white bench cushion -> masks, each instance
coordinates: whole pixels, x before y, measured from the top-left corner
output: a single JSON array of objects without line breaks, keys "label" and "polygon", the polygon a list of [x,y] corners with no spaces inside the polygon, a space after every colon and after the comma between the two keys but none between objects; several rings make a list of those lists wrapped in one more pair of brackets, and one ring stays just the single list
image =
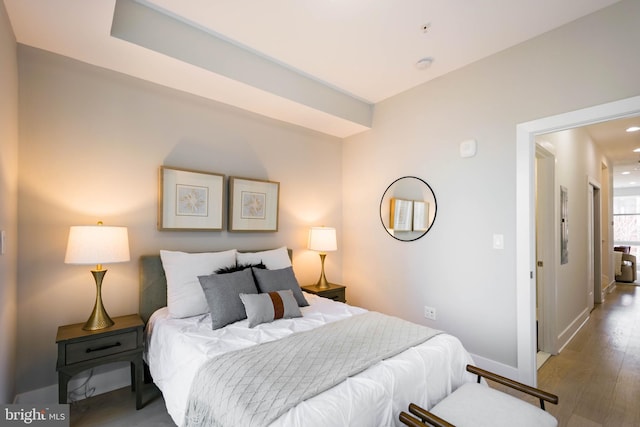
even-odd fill
[{"label": "white bench cushion", "polygon": [[515,426],[522,427],[555,427],[559,424],[554,417],[539,407],[502,392],[491,388],[484,384],[466,383],[440,402],[429,411],[459,427],[469,426],[480,427],[511,427]]}]

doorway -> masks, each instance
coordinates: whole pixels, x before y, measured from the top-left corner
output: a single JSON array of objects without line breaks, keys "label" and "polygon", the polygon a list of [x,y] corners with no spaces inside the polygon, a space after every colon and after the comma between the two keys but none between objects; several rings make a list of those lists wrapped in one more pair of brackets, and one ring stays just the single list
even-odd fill
[{"label": "doorway", "polygon": [[587,289],[587,305],[590,310],[594,310],[594,303],[602,303],[602,277],[601,270],[602,266],[601,255],[601,209],[600,184],[590,177],[588,185],[588,240],[589,258],[588,256],[589,265]]},{"label": "doorway", "polygon": [[600,230],[601,234],[601,243],[600,247],[601,253],[601,289],[599,297],[599,302],[604,303],[605,295],[610,286],[614,283],[612,279],[609,275],[613,270],[611,266],[609,252],[613,242],[611,234],[612,228],[609,227],[613,220],[611,216],[613,214],[613,210],[610,204],[612,200],[612,194],[610,190],[612,187],[609,174],[609,168],[604,162],[601,166],[602,171],[601,175],[602,179],[600,192],[601,204],[601,216],[600,220],[601,224]]},{"label": "doorway", "polygon": [[524,123],[518,124],[516,129],[517,137],[516,152],[517,156],[516,173],[516,296],[517,321],[518,379],[528,384],[537,385],[536,352],[536,286],[534,273],[536,264],[535,239],[536,228],[535,219],[535,136],[613,119],[632,116],[640,114],[640,95],[622,100]]}]

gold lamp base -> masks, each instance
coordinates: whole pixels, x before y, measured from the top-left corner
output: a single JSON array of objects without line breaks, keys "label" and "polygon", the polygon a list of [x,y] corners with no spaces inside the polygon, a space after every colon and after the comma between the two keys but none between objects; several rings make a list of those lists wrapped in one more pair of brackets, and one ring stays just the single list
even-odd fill
[{"label": "gold lamp base", "polygon": [[326,278],[324,269],[324,265],[326,254],[327,253],[320,253],[321,265],[321,275],[316,285],[319,288],[324,289],[329,288],[329,283]]},{"label": "gold lamp base", "polygon": [[103,329],[114,325],[114,321],[110,318],[105,309],[102,302],[101,293],[102,280],[107,271],[108,270],[102,270],[99,265],[97,270],[92,270],[91,273],[93,274],[96,284],[96,299],[93,310],[89,318],[82,328],[84,330],[90,330],[90,331]]}]

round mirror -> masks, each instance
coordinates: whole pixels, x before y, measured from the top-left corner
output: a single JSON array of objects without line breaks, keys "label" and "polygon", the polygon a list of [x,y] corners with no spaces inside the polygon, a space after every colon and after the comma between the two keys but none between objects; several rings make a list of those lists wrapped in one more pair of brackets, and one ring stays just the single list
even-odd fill
[{"label": "round mirror", "polygon": [[422,179],[411,176],[404,176],[392,182],[383,194],[380,205],[380,216],[382,224],[389,235],[401,241],[411,241],[416,240],[425,235],[433,225],[436,216],[437,208],[436,198],[430,186]]}]

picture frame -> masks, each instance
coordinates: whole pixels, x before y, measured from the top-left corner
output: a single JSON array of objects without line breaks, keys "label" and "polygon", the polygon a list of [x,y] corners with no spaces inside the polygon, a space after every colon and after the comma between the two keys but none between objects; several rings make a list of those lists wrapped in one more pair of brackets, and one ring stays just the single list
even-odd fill
[{"label": "picture frame", "polygon": [[273,232],[278,231],[279,190],[280,182],[237,177],[229,177],[229,231],[236,232]]},{"label": "picture frame", "polygon": [[420,200],[413,200],[413,231],[426,232],[429,227],[429,202]]},{"label": "picture frame", "polygon": [[164,166],[160,166],[159,174],[158,231],[219,231],[223,230],[224,212],[224,175],[208,172]]},{"label": "picture frame", "polygon": [[413,201],[397,198],[392,198],[390,202],[390,219],[389,224],[391,229],[395,231],[412,231],[413,205]]}]

